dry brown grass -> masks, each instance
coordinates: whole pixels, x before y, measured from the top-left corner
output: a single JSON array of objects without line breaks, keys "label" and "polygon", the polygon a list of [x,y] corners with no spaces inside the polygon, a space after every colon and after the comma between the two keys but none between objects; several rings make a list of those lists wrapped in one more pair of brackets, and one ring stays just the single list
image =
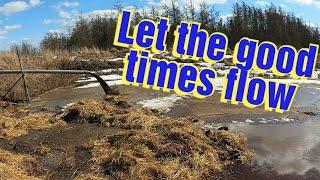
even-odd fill
[{"label": "dry brown grass", "polygon": [[0,138],[8,138],[17,137],[28,134],[28,130],[35,130],[46,129],[51,128],[57,125],[57,124],[62,125],[63,123],[57,119],[53,118],[51,114],[45,113],[39,113],[35,114],[30,114],[21,118],[18,118],[8,117],[0,115]]},{"label": "dry brown grass", "polygon": [[60,120],[51,114],[47,113],[36,113],[34,114],[27,112],[24,111],[23,107],[19,107],[12,105],[9,104],[6,108],[2,107],[0,109],[1,110],[0,115],[0,138],[12,138],[22,136],[27,134],[29,130],[36,130],[52,128],[52,127],[65,124],[64,121]]},{"label": "dry brown grass", "polygon": [[[88,174],[89,179],[109,176],[119,179],[209,179],[215,176],[227,164],[236,162],[241,163],[249,162],[252,157],[252,152],[245,147],[245,139],[243,135],[230,133],[225,131],[212,132],[203,130],[193,123],[195,119],[180,119],[162,118],[150,111],[145,109],[140,110],[128,108],[125,102],[113,97],[108,97],[104,100],[96,101],[87,101],[79,103],[70,108],[68,112],[64,115],[64,119],[68,122],[83,122],[96,123],[103,126],[123,128],[128,129],[129,131],[105,137],[90,143],[85,146],[93,153],[92,166],[93,173]],[[84,180],[87,175],[83,174],[79,178]]]},{"label": "dry brown grass", "polygon": [[[25,69],[54,69],[77,70],[100,70],[110,68],[119,68],[122,64],[113,63],[109,63],[103,60],[105,60],[116,57],[122,57],[122,51],[113,50],[113,52],[106,51],[102,51],[95,49],[80,49],[82,50],[71,52],[64,51],[54,52],[48,51],[44,51],[39,54],[32,56],[22,56],[23,63]],[[53,89],[60,87],[64,87],[69,85],[73,83],[79,76],[75,75],[47,75],[39,74],[37,75],[27,75],[27,79],[30,89],[30,93],[31,97],[35,97]],[[18,58],[15,53],[9,52],[0,53],[0,69],[19,69],[20,67]],[[0,86],[0,95],[4,95],[8,90],[20,76],[18,75],[0,75],[0,81],[2,82]],[[24,99],[24,93],[22,83],[20,83],[18,87],[14,89],[13,93],[10,94],[9,99],[14,100],[20,100]],[[74,57],[74,61],[70,61],[70,57]],[[91,60],[89,61],[82,61],[84,60]]]},{"label": "dry brown grass", "polygon": [[[0,179],[9,179],[16,176],[21,179],[43,178],[43,173],[37,174],[37,170],[45,170],[50,174],[54,173],[57,169],[51,169],[49,165],[39,162],[40,156],[50,157],[51,152],[56,152],[57,148],[66,150],[62,152],[61,161],[66,161],[59,166],[59,173],[70,171],[75,172],[72,176],[78,179],[104,179],[108,178],[123,179],[211,179],[217,176],[225,166],[231,163],[248,163],[252,157],[252,152],[245,147],[246,138],[240,134],[235,134],[225,131],[207,131],[201,128],[202,121],[192,118],[185,118],[177,119],[161,117],[157,114],[147,109],[132,109],[120,96],[109,96],[102,100],[89,100],[77,103],[68,109],[65,113],[58,116],[44,113],[32,114],[24,114],[23,108],[12,107],[2,111],[0,118],[0,137],[10,141],[23,135],[27,136],[29,131],[33,129],[42,131],[62,125],[76,128],[78,123],[92,123],[106,128],[111,127],[122,128],[117,133],[105,136],[96,136],[83,142],[81,146],[77,145],[70,149],[62,146],[58,148],[54,145],[59,139],[55,140],[52,144],[39,144],[26,149],[28,153],[32,152],[34,157],[0,150],[0,166],[2,171]],[[74,156],[80,149],[91,156],[79,168]],[[33,170],[36,164],[38,169]],[[81,132],[78,136],[81,140]],[[68,138],[62,136],[56,138]]]},{"label": "dry brown grass", "polygon": [[26,155],[16,154],[8,151],[2,150],[0,148],[0,179],[10,179],[14,180],[27,179],[39,179],[33,176],[31,172],[32,172],[36,165],[36,159],[28,155]]}]

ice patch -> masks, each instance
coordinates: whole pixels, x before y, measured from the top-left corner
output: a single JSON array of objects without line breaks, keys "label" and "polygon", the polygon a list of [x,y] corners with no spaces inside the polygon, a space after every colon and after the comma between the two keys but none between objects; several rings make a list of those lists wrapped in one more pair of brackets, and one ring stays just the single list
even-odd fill
[{"label": "ice patch", "polygon": [[74,61],[76,57],[77,59],[77,56],[72,56],[68,59],[71,61]]},{"label": "ice patch", "polygon": [[124,59],[122,58],[116,58],[107,60],[109,62],[115,62],[122,61]]},{"label": "ice patch", "polygon": [[229,59],[233,58],[233,55],[225,55],[224,57],[225,59]]},{"label": "ice patch", "polygon": [[244,122],[247,123],[253,123],[255,122],[249,119],[248,119]]},{"label": "ice patch", "polygon": [[275,80],[279,82],[290,83],[305,84],[315,84],[320,85],[320,80],[304,80],[288,79],[273,79],[271,80]]},{"label": "ice patch", "polygon": [[215,90],[222,91],[223,85],[222,79],[224,78],[215,78],[213,81],[215,85],[214,89],[215,87]]},{"label": "ice patch", "polygon": [[291,122],[296,121],[294,119],[286,118],[281,118],[282,121],[287,122]]},{"label": "ice patch", "polygon": [[[122,76],[121,76],[117,74],[112,74],[110,75],[105,75],[99,76],[110,86],[121,85],[122,83]],[[75,82],[79,83],[88,82],[94,82],[92,83],[78,87],[76,88],[78,89],[91,88],[100,86],[100,82],[99,84],[96,79],[97,78],[91,77],[87,79],[80,79]]]},{"label": "ice patch", "polygon": [[268,123],[268,121],[266,120],[260,120],[259,123],[264,124]]},{"label": "ice patch", "polygon": [[221,69],[217,70],[217,72],[219,76],[223,76],[229,73],[230,70],[219,70]]},{"label": "ice patch", "polygon": [[172,61],[178,59],[176,57],[170,56],[165,56],[165,59],[171,60]]},{"label": "ice patch", "polygon": [[225,63],[214,63],[216,64],[212,64],[212,67],[217,69],[225,67]]},{"label": "ice patch", "polygon": [[316,70],[313,72],[312,79],[319,79],[320,77],[320,71],[318,70]]},{"label": "ice patch", "polygon": [[199,66],[202,67],[206,67],[210,68],[213,66],[211,65],[213,64],[204,62],[195,63]]},{"label": "ice patch", "polygon": [[101,70],[102,73],[110,73],[119,71],[123,71],[123,69],[121,68],[117,69],[111,69]]},{"label": "ice patch", "polygon": [[[77,87],[77,89],[81,89],[90,88],[99,87],[100,85],[100,83],[91,83],[83,86]],[[110,86],[120,85],[122,84],[122,80],[116,80],[114,81],[107,81],[106,83]]]},{"label": "ice patch", "polygon": [[174,94],[171,95],[163,97],[161,97],[149,100],[144,100],[137,103],[137,104],[142,106],[143,108],[147,108],[154,109],[158,110],[162,112],[166,112],[170,111],[170,108],[175,105],[176,102],[182,99],[182,97],[178,95]]},{"label": "ice patch", "polygon": [[[100,76],[104,81],[108,81],[121,80],[122,78],[123,77],[117,74],[112,74],[110,75],[104,75]],[[96,78],[92,77],[91,77],[87,79],[80,79],[76,81],[77,83],[88,82],[93,82],[97,81]]]},{"label": "ice patch", "polygon": [[76,103],[68,103],[70,104],[66,104],[66,105],[61,107],[61,111],[64,111],[68,108],[74,105]]},{"label": "ice patch", "polygon": [[232,123],[237,124],[244,124],[244,122],[238,121],[232,121]]}]

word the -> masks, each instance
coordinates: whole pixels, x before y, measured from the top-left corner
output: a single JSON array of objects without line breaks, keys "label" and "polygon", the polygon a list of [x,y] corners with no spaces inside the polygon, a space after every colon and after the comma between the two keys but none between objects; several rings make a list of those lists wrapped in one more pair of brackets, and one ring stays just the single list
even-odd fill
[{"label": "word the", "polygon": [[206,62],[210,63],[214,63],[223,60],[227,50],[228,44],[228,40],[227,36],[222,33],[217,32],[210,35],[210,37],[206,30],[200,30],[201,23],[194,23],[182,22],[178,27],[175,32],[175,37],[172,54],[177,57],[184,59],[189,58],[195,60],[199,60],[199,58],[203,58]]}]

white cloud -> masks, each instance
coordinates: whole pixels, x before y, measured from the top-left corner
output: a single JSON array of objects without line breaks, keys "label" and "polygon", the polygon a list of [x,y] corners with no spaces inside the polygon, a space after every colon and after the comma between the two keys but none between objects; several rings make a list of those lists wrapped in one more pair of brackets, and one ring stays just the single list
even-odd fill
[{"label": "white cloud", "polygon": [[59,12],[59,17],[60,17],[64,19],[70,19],[71,17],[71,15],[67,12],[62,10],[60,11]]},{"label": "white cloud", "polygon": [[[194,7],[198,9],[200,6],[200,4],[204,2],[205,3],[209,5],[218,4],[224,4],[228,1],[226,0],[192,0],[192,2],[194,6]],[[177,0],[173,2],[175,3],[175,5],[183,7],[184,6],[190,3],[190,0]],[[167,5],[172,3],[171,0],[161,0],[157,5],[159,6],[160,4],[160,6],[165,4]]]},{"label": "white cloud", "polygon": [[269,6],[269,3],[267,1],[263,0],[259,0],[255,2],[255,5],[263,7]]},{"label": "white cloud", "polygon": [[280,4],[280,7],[284,9],[289,7],[288,6],[287,4],[286,4]]},{"label": "white cloud", "polygon": [[63,6],[67,8],[74,8],[79,6],[80,4],[81,3],[74,1],[76,2],[72,2],[66,1],[62,3],[62,7]]},{"label": "white cloud", "polygon": [[320,1],[315,1],[314,3],[316,7],[320,8]]},{"label": "white cloud", "polygon": [[293,0],[300,4],[303,4],[310,5],[315,1],[311,0]]},{"label": "white cloud", "polygon": [[51,19],[44,19],[43,22],[43,24],[52,24],[53,22],[53,20]]},{"label": "white cloud", "polygon": [[61,33],[63,32],[59,29],[51,29],[47,32],[52,33]]},{"label": "white cloud", "polygon": [[313,28],[317,27],[318,26],[314,23],[308,22],[310,23],[306,23],[306,25]]},{"label": "white cloud", "polygon": [[16,29],[18,29],[22,28],[22,25],[18,24],[13,24],[15,25],[8,25],[3,28],[9,31]]},{"label": "white cloud", "polygon": [[0,39],[6,39],[6,35],[11,31],[22,28],[22,25],[16,24],[12,24],[14,25],[9,25],[5,26],[1,29],[0,30]]},{"label": "white cloud", "polygon": [[229,14],[228,14],[220,16],[223,21],[226,21],[227,19],[232,17],[234,15],[231,13]]},{"label": "white cloud", "polygon": [[4,16],[9,16],[16,13],[24,11],[32,7],[35,7],[43,3],[42,1],[38,0],[30,0],[29,3],[29,5],[27,2],[23,1],[14,1],[6,3],[2,6],[0,8],[0,13],[6,15]]},{"label": "white cloud", "polygon": [[319,8],[320,8],[320,1],[318,0],[294,0],[294,2],[299,4],[302,5],[313,5]]},{"label": "white cloud", "polygon": [[154,1],[155,0],[146,0],[149,5],[157,5],[156,1],[155,3]]},{"label": "white cloud", "polygon": [[94,10],[89,12],[83,15],[88,18],[89,18],[97,16],[101,16],[110,15],[117,16],[117,11],[115,10],[109,9],[106,9],[102,10]]},{"label": "white cloud", "polygon": [[26,2],[22,1],[15,1],[13,2],[9,2],[0,7],[0,13],[5,14],[3,15],[9,16],[13,14],[18,12],[25,11],[29,6]]},{"label": "white cloud", "polygon": [[34,7],[39,5],[43,3],[41,0],[30,0],[29,2],[30,6]]},{"label": "white cloud", "polygon": [[295,15],[299,18],[302,18],[304,15],[304,13],[299,13]]}]

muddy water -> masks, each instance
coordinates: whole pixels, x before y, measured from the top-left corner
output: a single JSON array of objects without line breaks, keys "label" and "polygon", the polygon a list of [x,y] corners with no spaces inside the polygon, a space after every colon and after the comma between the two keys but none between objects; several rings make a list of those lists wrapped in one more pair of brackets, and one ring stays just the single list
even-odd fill
[{"label": "muddy water", "polygon": [[[248,146],[254,150],[256,154],[254,164],[263,167],[267,167],[267,171],[271,173],[258,178],[264,178],[269,177],[282,179],[282,175],[293,174],[297,177],[303,177],[309,179],[305,174],[309,170],[320,170],[320,85],[316,85],[306,84],[301,87],[295,100],[293,110],[289,113],[281,114],[267,112],[262,109],[248,109],[244,107],[219,103],[220,94],[216,91],[215,95],[205,100],[198,100],[190,97],[176,98],[170,94],[141,88],[122,85],[118,86],[120,93],[124,94],[128,102],[137,107],[149,106],[166,110],[162,113],[167,116],[176,117],[193,116],[205,119],[207,123],[206,128],[217,128],[221,126],[228,126],[231,131],[240,132],[244,133],[248,138]],[[48,107],[55,110],[70,103],[85,99],[94,99],[101,98],[105,95],[100,87],[93,87],[91,88],[71,88],[55,90],[44,95],[35,100],[31,105],[31,109],[38,110],[42,107]],[[233,172],[236,177],[242,173],[243,179],[252,179],[254,173],[251,168],[248,172],[250,175],[243,175],[244,170]],[[310,179],[315,179],[320,178],[316,175],[312,175]],[[262,171],[255,171],[256,175]]]},{"label": "muddy water", "polygon": [[[320,118],[319,114],[320,106],[320,91],[319,86],[312,85],[308,85],[300,88],[299,92],[295,100],[294,107],[298,110],[302,109],[308,112],[313,112],[307,116],[301,115],[291,116],[287,114],[276,118],[271,116],[251,117],[243,118],[239,121],[220,123],[212,123],[207,126],[210,128],[216,128],[220,126],[228,126],[231,131],[242,132],[248,137],[248,146],[255,151],[255,163],[261,167],[265,167],[263,171],[269,171],[268,178],[276,178],[285,179],[285,176],[291,175],[289,179],[292,178],[320,179],[318,172],[310,176],[309,171],[320,171]],[[241,176],[246,179],[252,179],[252,174],[244,175]],[[249,171],[255,175],[261,175],[261,171],[254,172]],[[267,178],[265,173],[264,176],[257,176],[261,178]],[[240,174],[244,172],[236,172]]]}]

